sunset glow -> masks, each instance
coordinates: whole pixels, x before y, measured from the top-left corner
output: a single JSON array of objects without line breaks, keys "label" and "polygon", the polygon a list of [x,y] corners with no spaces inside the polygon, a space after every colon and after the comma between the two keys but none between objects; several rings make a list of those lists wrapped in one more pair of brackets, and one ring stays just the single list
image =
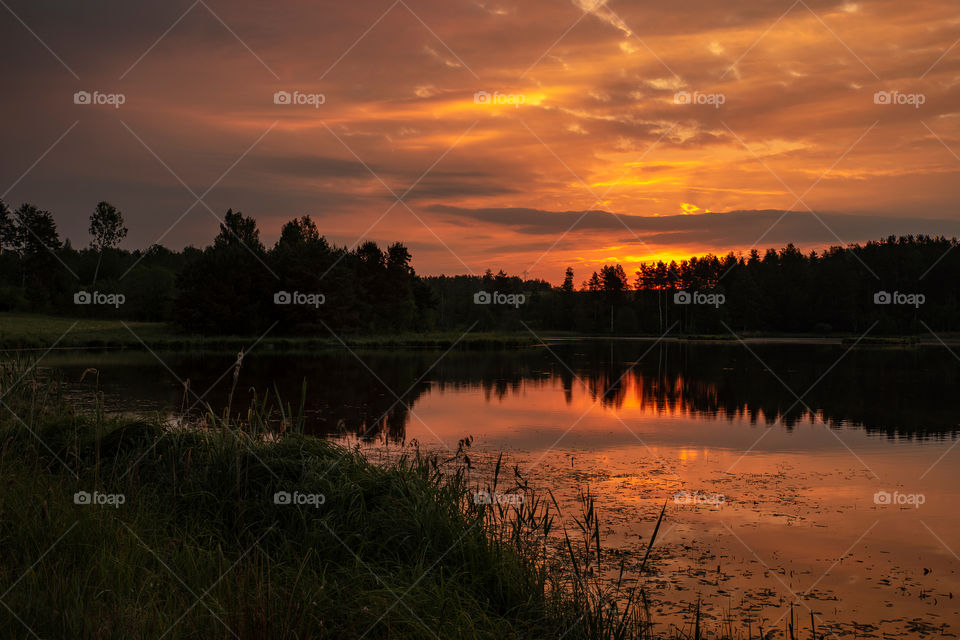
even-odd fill
[{"label": "sunset glow", "polygon": [[[11,3],[18,17],[2,23],[5,92],[2,120],[7,150],[0,162],[8,202],[32,201],[57,213],[64,235],[80,241],[91,205],[107,197],[132,221],[128,245],[202,246],[216,234],[218,219],[196,202],[198,195],[218,216],[231,207],[256,218],[268,244],[290,217],[310,214],[331,241],[352,247],[361,238],[405,241],[421,274],[483,272],[487,267],[559,281],[567,265],[590,271],[607,260],[626,263],[797,243],[806,250],[903,233],[957,234],[955,196],[960,160],[960,23],[954,2],[773,2],[692,3],[666,13],[653,6],[591,0],[516,3],[481,0],[469,3],[410,2],[341,4],[285,3],[283,12],[257,3],[179,3],[142,7],[111,1],[80,16],[58,3]],[[71,97],[79,91],[123,94],[123,105],[75,104]],[[278,91],[294,95],[290,103],[274,102]]]}]

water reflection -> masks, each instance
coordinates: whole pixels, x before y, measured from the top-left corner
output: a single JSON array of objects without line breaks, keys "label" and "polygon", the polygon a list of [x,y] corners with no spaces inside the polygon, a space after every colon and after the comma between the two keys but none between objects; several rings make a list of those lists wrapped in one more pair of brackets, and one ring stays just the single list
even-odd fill
[{"label": "water reflection", "polygon": [[[945,349],[929,347],[905,348],[856,348],[818,344],[751,344],[671,343],[654,345],[639,341],[579,341],[511,351],[453,352],[438,360],[442,353],[430,351],[399,351],[325,352],[307,355],[249,354],[244,361],[237,393],[277,389],[288,402],[296,405],[306,380],[305,409],[310,430],[318,435],[349,434],[360,438],[402,441],[420,403],[427,394],[453,395],[480,390],[490,404],[526,394],[537,394],[537,401],[552,406],[574,405],[585,386],[590,400],[612,411],[635,410],[650,415],[683,415],[748,421],[753,424],[780,425],[788,432],[804,421],[821,420],[834,427],[855,426],[894,437],[918,438],[941,437],[957,432],[960,398],[954,392],[960,380],[960,366]],[[230,355],[162,354],[168,369],[148,353],[92,354],[49,355],[43,364],[64,369],[73,382],[86,367],[97,367],[111,407],[176,413],[183,404],[181,380],[190,380],[191,388],[217,409],[225,405],[232,376],[224,376],[234,360]]]},{"label": "water reflection", "polygon": [[[889,438],[945,440],[956,433],[960,398],[955,393],[960,365],[945,348],[861,348],[848,352],[840,345],[750,344],[672,343],[580,341],[512,351],[466,352],[398,351],[325,352],[309,355],[249,354],[244,361],[233,406],[240,409],[244,395],[275,388],[295,406],[306,378],[305,404],[310,429],[319,434],[342,434],[369,441],[364,450],[374,461],[401,454],[393,443],[411,440],[454,448],[458,439],[472,434],[473,479],[491,472],[502,452],[536,487],[549,488],[564,514],[577,514],[576,493],[588,486],[600,497],[609,558],[641,558],[654,522],[666,502],[668,519],[651,558],[656,573],[645,577],[661,629],[690,622],[692,602],[702,606],[703,620],[733,619],[776,628],[798,593],[825,621],[817,627],[842,636],[918,637],[918,628],[949,635],[960,623],[951,595],[960,591],[952,533],[959,529],[960,480],[951,442],[892,442]],[[64,369],[79,400],[93,398],[92,382],[76,383],[85,367],[98,368],[109,408],[170,413],[180,410],[185,379],[219,411],[227,403],[233,356],[162,354],[167,366],[145,353],[82,354],[48,356],[43,364]],[[875,492],[900,490],[926,496],[922,510],[875,503]],[[679,490],[725,496],[720,507],[672,501]],[[805,426],[821,419],[832,429]]]}]

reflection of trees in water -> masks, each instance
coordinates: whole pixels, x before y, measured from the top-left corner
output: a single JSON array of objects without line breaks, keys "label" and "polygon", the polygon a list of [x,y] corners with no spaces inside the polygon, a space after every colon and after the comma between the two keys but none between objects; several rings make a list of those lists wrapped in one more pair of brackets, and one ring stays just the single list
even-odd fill
[{"label": "reflection of trees in water", "polygon": [[[328,353],[312,355],[248,355],[244,360],[233,402],[233,412],[244,411],[255,398],[261,402],[266,391],[273,396],[278,391],[284,404],[296,411],[299,406],[302,387],[306,383],[304,410],[308,431],[319,434],[340,434],[366,438],[385,437],[395,441],[402,441],[410,416],[409,405],[430,386],[426,381],[416,382],[438,355],[383,352],[362,355],[370,370],[348,353]],[[106,358],[95,364],[101,373],[110,405],[123,410],[137,410],[143,407],[178,415],[182,407],[191,407],[194,415],[203,413],[208,405],[218,414],[225,408],[233,377],[224,373],[230,370],[236,356],[218,355],[163,355],[167,365],[161,365],[148,354],[138,354],[131,359]],[[83,366],[66,362],[60,365],[72,382],[78,380]],[[184,404],[184,389],[176,378],[190,381],[191,393]],[[394,394],[402,394],[409,391],[400,402]],[[196,394],[204,397],[198,404]]]},{"label": "reflection of trees in water", "polygon": [[846,347],[804,344],[750,345],[760,360],[741,345],[693,344],[672,343],[660,345],[637,362],[645,349],[638,344],[617,350],[615,359],[598,346],[576,362],[575,371],[586,382],[592,397],[613,408],[620,409],[628,397],[646,411],[715,416],[771,425],[779,423],[789,430],[802,422],[823,422],[835,428],[848,423],[893,436],[918,437],[940,436],[957,431],[960,414],[960,400],[953,391],[960,382],[960,368],[946,350],[933,348],[892,349],[860,348],[844,355]]},{"label": "reflection of trees in water", "polygon": [[[297,407],[304,379],[307,384],[305,410],[311,432],[402,441],[418,401],[426,394],[480,389],[490,403],[523,393],[524,389],[555,390],[557,403],[571,404],[584,384],[591,398],[606,407],[619,410],[635,406],[652,413],[701,415],[773,425],[778,421],[788,430],[811,418],[807,406],[832,427],[848,423],[897,437],[938,437],[957,431],[960,399],[954,391],[960,383],[960,368],[947,350],[940,348],[888,349],[858,348],[837,361],[847,347],[824,345],[750,345],[769,370],[740,344],[668,343],[650,347],[650,342],[595,342],[552,344],[550,350],[536,348],[507,351],[453,351],[439,361],[436,351],[367,351],[360,354],[365,366],[349,353],[324,353],[305,356],[249,356],[245,358],[234,406],[244,409],[254,387],[259,394],[275,385],[285,402]],[[183,389],[145,356],[145,362],[108,361],[99,366],[109,394],[112,381],[123,381],[118,395],[171,408],[181,407]],[[191,388],[202,394],[230,367],[233,357],[179,356],[168,361],[179,377],[191,379]],[[224,407],[232,376],[225,376],[205,398],[216,411]],[[780,380],[804,398],[801,404]],[[464,422],[478,417],[463,415]]]},{"label": "reflection of trees in water", "polygon": [[429,390],[429,381],[418,380],[432,364],[431,356],[425,354],[393,353],[385,352],[362,355],[365,366],[351,356],[346,357],[327,355],[308,359],[320,365],[303,367],[293,366],[288,368],[291,384],[298,377],[307,380],[308,390],[305,408],[308,420],[308,428],[315,433],[349,435],[368,440],[380,438],[398,442],[404,440],[407,423],[411,420],[411,408],[416,399]]},{"label": "reflection of trees in water", "polygon": [[[741,345],[662,343],[651,350],[648,343],[618,343],[613,350],[608,342],[551,346],[560,361],[544,349],[478,354],[451,354],[432,371],[433,389],[438,393],[481,388],[488,401],[522,393],[524,388],[554,388],[559,380],[563,401],[571,404],[578,387],[585,386],[591,398],[608,408],[623,409],[626,404],[654,413],[708,416],[793,429],[800,423],[824,422],[834,428],[850,424],[894,437],[943,437],[957,431],[960,402],[952,392],[960,381],[960,370],[947,351],[930,348],[898,349],[861,347],[841,357],[847,348],[833,345],[751,345],[759,360]],[[408,400],[413,403],[431,387],[424,383],[412,392]],[[392,422],[387,432],[391,438],[402,438],[402,427]],[[396,420],[411,418],[404,412]],[[422,368],[431,366],[428,358]]]}]

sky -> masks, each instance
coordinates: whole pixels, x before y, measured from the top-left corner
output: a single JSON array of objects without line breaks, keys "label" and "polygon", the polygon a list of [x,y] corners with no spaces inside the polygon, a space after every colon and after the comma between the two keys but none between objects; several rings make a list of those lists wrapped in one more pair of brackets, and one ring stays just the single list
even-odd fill
[{"label": "sky", "polygon": [[61,231],[76,247],[88,243],[88,217],[101,199],[121,209],[131,230],[123,247],[208,245],[228,207],[256,218],[268,247],[288,219],[309,214],[332,243],[351,246],[362,240],[406,243],[420,274],[482,273],[487,267],[558,282],[568,265],[583,279],[604,263],[619,262],[630,270],[643,261],[795,245],[807,250],[908,233],[960,235],[960,15],[955,0],[844,2],[809,0],[676,0],[672,3],[584,0],[385,0],[354,2],[180,0],[165,2],[2,0],[0,5],[0,133],[0,195],[13,207],[28,201],[53,212]]}]

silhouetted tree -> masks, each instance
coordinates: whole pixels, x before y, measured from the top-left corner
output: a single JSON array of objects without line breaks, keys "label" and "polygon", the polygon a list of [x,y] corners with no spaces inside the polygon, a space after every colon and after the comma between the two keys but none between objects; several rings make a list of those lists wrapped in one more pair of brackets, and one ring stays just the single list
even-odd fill
[{"label": "silhouetted tree", "polygon": [[219,225],[220,231],[214,240],[214,248],[234,247],[242,244],[248,249],[255,253],[263,251],[263,246],[260,241],[256,222],[253,218],[245,216],[239,211],[233,213],[232,209],[228,209],[221,224]]},{"label": "silhouetted tree", "polygon": [[399,241],[388,246],[386,257],[386,294],[385,304],[387,308],[388,315],[393,318],[396,328],[400,330],[412,329],[417,316],[417,310],[414,295],[414,284],[417,276],[410,264],[412,257],[407,248]]},{"label": "silhouetted tree", "polygon": [[25,203],[14,212],[14,225],[13,244],[15,249],[23,256],[53,255],[62,246],[52,214],[48,211],[42,210],[33,205]]},{"label": "silhouetted tree", "polygon": [[174,317],[178,324],[191,331],[239,335],[259,334],[266,330],[274,313],[274,296],[281,290],[282,282],[268,265],[255,220],[229,209],[212,246],[207,248],[199,258],[186,266],[177,279],[177,295],[174,305]]},{"label": "silhouetted tree", "polygon": [[126,237],[128,230],[123,223],[123,217],[120,211],[106,201],[101,201],[96,207],[90,218],[89,232],[92,238],[90,246],[98,250],[97,265],[92,279],[95,283],[99,274],[104,252],[114,248]]},{"label": "silhouetted tree", "polygon": [[91,245],[101,251],[110,248],[114,248],[126,237],[128,230],[124,225],[123,216],[117,208],[105,201],[100,201],[90,217],[90,223],[89,232],[92,238]]},{"label": "silhouetted tree", "polygon": [[13,248],[15,244],[15,227],[11,212],[6,202],[0,199],[0,254],[7,250]]},{"label": "silhouetted tree", "polygon": [[58,254],[63,246],[59,237],[56,224],[51,213],[24,202],[14,213],[13,220],[12,247],[19,254],[22,295],[30,302],[31,307],[37,310],[47,310],[59,300],[66,298],[66,284],[64,277],[67,272],[62,267]]},{"label": "silhouetted tree", "polygon": [[342,284],[339,272],[332,272],[331,268],[338,260],[327,241],[320,233],[316,225],[308,215],[286,222],[281,229],[280,238],[270,254],[271,263],[279,277],[279,288],[289,292],[300,292],[306,294],[322,295],[326,298],[322,309],[314,306],[294,305],[277,306],[275,310],[281,324],[280,329],[286,331],[324,331],[320,320],[326,317],[326,322],[337,324],[329,316],[338,314],[339,296]]}]

